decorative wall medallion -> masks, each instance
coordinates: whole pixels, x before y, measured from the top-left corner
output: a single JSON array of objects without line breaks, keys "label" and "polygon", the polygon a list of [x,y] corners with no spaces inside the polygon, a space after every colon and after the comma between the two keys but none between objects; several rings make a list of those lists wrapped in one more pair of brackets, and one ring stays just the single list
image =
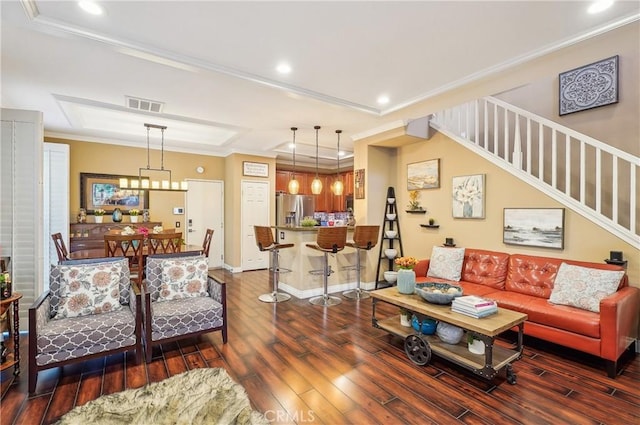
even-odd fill
[{"label": "decorative wall medallion", "polygon": [[559,74],[559,112],[561,116],[567,114],[610,104],[618,103],[618,55],[612,57],[578,68]]}]

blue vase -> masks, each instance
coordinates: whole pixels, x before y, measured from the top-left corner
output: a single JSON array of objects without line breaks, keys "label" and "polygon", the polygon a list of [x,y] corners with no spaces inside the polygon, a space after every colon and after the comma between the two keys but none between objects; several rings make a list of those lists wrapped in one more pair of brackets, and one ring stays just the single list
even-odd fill
[{"label": "blue vase", "polygon": [[123,217],[122,214],[121,210],[119,208],[115,208],[112,214],[112,221],[115,223],[121,222]]},{"label": "blue vase", "polygon": [[398,292],[402,294],[413,294],[415,290],[416,278],[415,272],[411,269],[399,269],[397,275],[397,284]]}]

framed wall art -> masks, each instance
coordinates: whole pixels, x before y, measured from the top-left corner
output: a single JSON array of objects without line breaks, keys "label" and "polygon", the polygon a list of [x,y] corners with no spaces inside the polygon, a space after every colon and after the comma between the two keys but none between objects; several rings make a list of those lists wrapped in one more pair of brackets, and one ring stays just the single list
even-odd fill
[{"label": "framed wall art", "polygon": [[365,169],[358,169],[354,171],[354,181],[355,195],[355,199],[365,199]]},{"label": "framed wall art", "polygon": [[262,163],[243,161],[243,176],[267,177],[268,177],[269,173],[268,168],[268,163]]},{"label": "framed wall art", "polygon": [[503,242],[506,244],[559,249],[564,249],[564,208],[504,208],[503,235]]},{"label": "framed wall art", "polygon": [[414,190],[440,188],[439,169],[439,159],[433,159],[431,160],[408,164],[407,169],[407,188],[409,191]]},{"label": "framed wall art", "polygon": [[485,218],[485,174],[470,175],[453,177],[452,186],[452,210],[453,218],[463,218],[480,219]]},{"label": "framed wall art", "polygon": [[559,112],[560,116],[584,110],[611,104],[618,102],[618,55],[559,74]]},{"label": "framed wall art", "polygon": [[96,208],[104,209],[109,215],[117,206],[125,214],[131,209],[136,209],[141,210],[149,208],[148,191],[144,190],[120,189],[119,184],[119,178],[138,179],[138,176],[130,176],[106,174],[80,173],[80,207],[86,209],[88,214],[92,214]]}]

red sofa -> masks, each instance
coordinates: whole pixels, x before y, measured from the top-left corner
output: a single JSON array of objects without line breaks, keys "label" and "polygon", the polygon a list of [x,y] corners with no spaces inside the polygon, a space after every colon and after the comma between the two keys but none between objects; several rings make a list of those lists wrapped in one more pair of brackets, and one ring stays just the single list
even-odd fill
[{"label": "red sofa", "polygon": [[[562,262],[578,266],[608,270],[623,270],[619,266],[554,258],[523,255],[475,249],[465,249],[460,282],[453,282],[461,286],[465,295],[477,295],[496,300],[501,307],[526,313],[528,317],[524,327],[525,334],[600,357],[605,360],[608,376],[614,378],[617,373],[617,361],[621,356],[636,341],[640,305],[640,289],[629,286],[626,273],[621,280],[617,292],[601,300],[599,313],[563,305],[555,305],[548,302],[558,269]],[[452,282],[427,276],[430,259],[419,261],[414,269],[417,282]]]}]

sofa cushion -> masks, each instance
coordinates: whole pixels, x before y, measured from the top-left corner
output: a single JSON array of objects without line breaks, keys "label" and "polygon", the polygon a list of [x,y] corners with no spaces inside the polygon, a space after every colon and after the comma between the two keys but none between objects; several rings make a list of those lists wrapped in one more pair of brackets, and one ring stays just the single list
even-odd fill
[{"label": "sofa cushion", "polygon": [[465,249],[464,260],[461,276],[461,281],[485,285],[497,289],[504,289],[509,260],[509,254],[501,252],[473,249]]},{"label": "sofa cushion", "polygon": [[56,320],[109,312],[119,310],[121,306],[119,299],[119,284],[122,272],[122,264],[110,263],[78,265],[59,265],[60,277],[59,305],[55,316]]},{"label": "sofa cushion", "polygon": [[127,258],[118,257],[108,257],[104,258],[75,260],[67,260],[51,267],[49,278],[49,290],[51,295],[50,300],[51,317],[56,315],[60,301],[61,279],[61,266],[78,265],[97,265],[117,263],[121,264],[122,270],[119,285],[120,294],[119,297],[119,304],[128,304],[130,296],[130,287],[131,285]]},{"label": "sofa cushion", "polygon": [[559,268],[554,284],[554,287],[549,299],[551,303],[571,306],[595,312],[600,312],[600,300],[616,292],[616,291],[625,272],[621,271],[601,270],[573,265],[568,264],[563,262]]},{"label": "sofa cushion", "polygon": [[432,250],[427,276],[432,277],[446,279],[453,281],[460,281],[465,249],[463,248],[449,248],[434,246]]},{"label": "sofa cushion", "polygon": [[207,281],[208,267],[207,262],[204,257],[196,257],[164,260],[162,264],[162,282],[158,299],[159,302],[177,299],[208,296],[207,289]]}]

